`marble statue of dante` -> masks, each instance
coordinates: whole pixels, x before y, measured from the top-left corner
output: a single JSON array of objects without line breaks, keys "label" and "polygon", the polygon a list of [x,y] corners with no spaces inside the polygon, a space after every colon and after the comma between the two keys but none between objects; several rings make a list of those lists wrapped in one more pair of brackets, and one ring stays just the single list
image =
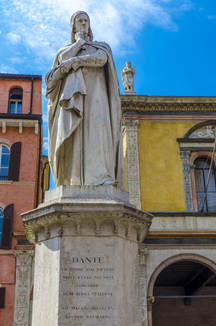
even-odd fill
[{"label": "marble statue of dante", "polygon": [[60,49],[55,57],[52,69],[48,72],[45,78],[47,86],[46,96],[49,100],[48,107],[49,141],[49,160],[56,186],[65,185],[114,185],[119,181],[121,168],[119,169],[119,146],[121,134],[121,108],[117,75],[110,47],[107,43],[93,41],[93,35],[90,26],[90,19],[86,12],[80,11],[73,14],[71,18],[71,44]]},{"label": "marble statue of dante", "polygon": [[126,67],[122,69],[122,81],[124,86],[125,92],[132,91],[134,91],[134,81],[135,67],[131,67],[131,62],[127,61],[126,63]]}]

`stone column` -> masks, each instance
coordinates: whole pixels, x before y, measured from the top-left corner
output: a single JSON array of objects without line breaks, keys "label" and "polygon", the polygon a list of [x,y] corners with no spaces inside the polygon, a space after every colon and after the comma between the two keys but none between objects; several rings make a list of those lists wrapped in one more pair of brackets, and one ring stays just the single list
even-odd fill
[{"label": "stone column", "polygon": [[126,138],[126,165],[127,187],[127,191],[129,192],[130,196],[130,202],[138,208],[141,209],[140,183],[139,164],[139,160],[138,137],[138,130],[139,120],[125,120],[124,123]]},{"label": "stone column", "polygon": [[147,297],[146,278],[146,256],[148,252],[147,248],[144,249],[139,251],[139,282],[140,296],[141,314],[141,318],[142,326],[148,326],[147,319]]},{"label": "stone column", "polygon": [[129,204],[129,197],[127,193],[113,186],[62,186],[47,192],[45,202],[37,209],[22,215],[24,225],[28,239],[36,242],[33,312],[33,326],[39,325],[66,326],[132,326],[141,326],[141,319],[139,301],[138,272],[138,243],[143,240],[151,224],[152,216],[141,211]]},{"label": "stone column", "polygon": [[34,254],[34,250],[25,251],[17,250],[13,252],[16,259],[16,278],[15,297],[14,320],[14,326],[30,326],[30,316],[29,311],[30,299],[30,295],[31,287],[30,289],[31,281],[31,275],[32,261]]},{"label": "stone column", "polygon": [[180,155],[182,160],[183,176],[184,183],[185,199],[186,211],[189,212],[193,212],[193,206],[192,193],[191,186],[190,169],[190,165],[189,161],[190,151],[186,150],[180,150]]}]

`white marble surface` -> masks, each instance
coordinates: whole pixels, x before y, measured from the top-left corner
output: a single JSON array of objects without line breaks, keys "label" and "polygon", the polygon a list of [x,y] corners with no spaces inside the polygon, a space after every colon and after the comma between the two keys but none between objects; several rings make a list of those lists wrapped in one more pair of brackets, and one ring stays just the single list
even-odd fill
[{"label": "white marble surface", "polygon": [[110,199],[119,201],[124,202],[129,204],[130,202],[129,197],[129,193],[123,190],[116,186],[89,186],[91,185],[82,186],[76,185],[78,186],[68,186],[64,185],[66,186],[61,186],[45,192],[45,203],[49,202],[50,201],[65,200],[69,200],[78,199],[83,200],[91,198],[92,199]]},{"label": "white marble surface", "polygon": [[137,93],[134,90],[134,81],[135,67],[131,67],[131,62],[127,61],[126,64],[126,68],[125,66],[122,70],[122,80],[124,87],[124,94],[129,95],[134,95]]},{"label": "white marble surface", "polygon": [[[36,254],[35,277],[33,309],[33,326],[39,325],[84,326],[98,326],[96,325],[113,326],[141,326],[141,318],[140,313],[137,262],[138,258],[138,246],[137,242],[110,235],[99,236],[83,235],[75,236],[70,234],[70,226],[68,223],[67,230],[62,237],[56,237],[40,242],[36,246]],[[91,220],[88,225],[91,227]],[[107,223],[107,228],[110,227]]]},{"label": "white marble surface", "polygon": [[123,187],[122,165],[120,144],[121,134],[121,120],[122,114],[117,75],[111,49],[107,43],[94,41],[90,26],[90,20],[88,14],[84,12],[75,12],[71,19],[71,35],[72,43],[60,49],[55,57],[53,67],[45,77],[47,88],[46,95],[49,100],[48,107],[49,133],[49,159],[51,168],[56,186],[65,185],[114,185],[118,182],[119,187]]},{"label": "white marble surface", "polygon": [[128,194],[121,190],[111,186],[103,187],[80,187],[64,186],[49,192],[46,202],[33,211],[22,214],[23,222],[28,239],[36,243],[34,296],[33,307],[33,326],[39,325],[66,326],[123,326],[141,326],[138,279],[138,243],[143,240],[151,224],[152,216],[125,202],[128,198]]}]

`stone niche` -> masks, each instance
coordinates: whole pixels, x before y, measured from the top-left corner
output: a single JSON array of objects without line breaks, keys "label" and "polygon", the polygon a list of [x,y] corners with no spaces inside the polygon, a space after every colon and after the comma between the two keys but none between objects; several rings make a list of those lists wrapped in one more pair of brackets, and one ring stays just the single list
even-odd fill
[{"label": "stone niche", "polygon": [[152,222],[152,216],[138,209],[130,204],[128,193],[112,186],[62,186],[47,192],[45,202],[36,209],[22,215],[24,227],[29,241],[36,243],[34,290],[33,313],[33,325],[90,326],[96,325],[111,326],[141,326],[138,279],[138,242],[142,242]]}]

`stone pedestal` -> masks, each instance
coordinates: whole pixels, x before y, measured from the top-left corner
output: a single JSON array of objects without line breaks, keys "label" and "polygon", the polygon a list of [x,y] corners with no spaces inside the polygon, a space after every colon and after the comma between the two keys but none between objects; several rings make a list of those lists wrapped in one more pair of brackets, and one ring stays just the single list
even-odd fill
[{"label": "stone pedestal", "polygon": [[66,326],[91,326],[95,325],[112,326],[141,326],[141,319],[139,297],[138,274],[138,242],[143,240],[151,224],[152,216],[130,205],[127,193],[113,186],[62,186],[47,192],[46,201],[36,209],[22,215],[24,227],[29,241],[36,243],[33,315],[33,326],[39,325]]}]

